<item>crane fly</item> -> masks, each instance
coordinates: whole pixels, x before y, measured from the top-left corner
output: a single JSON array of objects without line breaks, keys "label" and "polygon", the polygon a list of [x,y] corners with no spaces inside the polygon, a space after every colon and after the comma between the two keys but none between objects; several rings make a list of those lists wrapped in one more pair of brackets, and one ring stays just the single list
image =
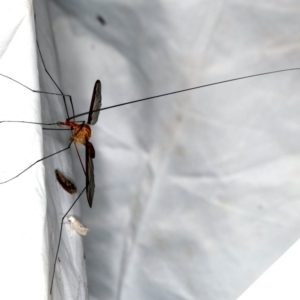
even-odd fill
[{"label": "crane fly", "polygon": [[87,124],[79,124],[74,121],[67,120],[64,122],[58,122],[58,125],[70,127],[72,131],[72,135],[71,140],[74,144],[79,157],[80,158],[77,147],[75,143],[80,143],[86,147],[85,156],[86,168],[84,169],[81,159],[80,160],[82,167],[86,177],[86,190],[87,200],[90,207],[92,207],[93,200],[94,196],[95,187],[94,176],[94,169],[93,160],[95,157],[95,152],[94,148],[92,144],[89,140],[91,136],[91,129],[89,125],[93,125],[97,123],[102,103],[101,90],[101,84],[100,80],[96,80],[94,87],[88,117]]},{"label": "crane fly", "polygon": [[[71,95],[64,94],[52,77],[46,68],[38,42],[37,45],[42,61],[45,70],[54,84],[59,89],[60,93],[56,93],[34,90],[12,78],[1,73],[0,76],[1,76],[13,81],[16,83],[33,92],[42,94],[62,96],[67,113],[67,118],[65,122],[60,121],[49,123],[43,123],[24,121],[0,121],[0,123],[21,123],[50,126],[52,125],[65,126],[71,128],[71,141],[67,147],[44,157],[36,161],[18,174],[7,180],[0,182],[0,184],[6,183],[20,176],[21,175],[37,163],[69,149],[73,143],[74,143],[81,165],[86,177],[86,193],[89,206],[92,207],[95,188],[94,177],[94,169],[93,160],[95,157],[95,150],[92,144],[89,140],[91,136],[91,129],[89,125],[94,125],[97,123],[100,111],[145,101],[194,90],[222,84],[225,83],[256,77],[278,73],[293,71],[299,71],[300,68],[291,68],[272,71],[249,75],[202,85],[170,92],[131,101],[109,106],[102,108],[101,84],[100,80],[96,80],[94,87],[89,111],[83,113],[75,114]],[[81,160],[76,143],[80,143],[85,146],[85,169]],[[69,98],[71,104],[73,115],[69,117],[65,98]],[[87,123],[84,121],[76,122],[75,119],[76,118],[88,115]],[[45,130],[58,130],[51,128],[42,128]]]}]

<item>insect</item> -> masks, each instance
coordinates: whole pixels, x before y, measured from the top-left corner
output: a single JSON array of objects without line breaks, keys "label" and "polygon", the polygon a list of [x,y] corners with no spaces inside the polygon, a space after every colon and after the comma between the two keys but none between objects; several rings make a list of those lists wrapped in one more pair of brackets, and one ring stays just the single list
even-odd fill
[{"label": "insect", "polygon": [[85,227],[77,218],[73,216],[69,216],[68,219],[70,223],[71,228],[76,231],[77,234],[85,236],[89,231],[89,228]]},{"label": "insect", "polygon": [[106,22],[104,18],[100,15],[99,16],[98,14],[97,19],[104,27],[106,24]]},{"label": "insect", "polygon": [[[74,144],[84,172],[86,176],[86,190],[88,203],[91,208],[92,206],[95,186],[94,179],[94,171],[93,160],[95,157],[95,151],[93,145],[89,141],[91,134],[91,130],[88,124],[93,125],[97,123],[101,107],[102,102],[101,95],[101,81],[97,80],[94,86],[90,108],[88,116],[87,124],[79,124],[73,121],[59,122],[58,125],[67,126],[72,129],[72,137],[71,139]],[[80,143],[86,147],[86,160],[85,169],[84,167],[77,149],[76,143]],[[72,119],[75,117],[73,115]]]},{"label": "insect", "polygon": [[74,183],[72,182],[67,178],[57,169],[56,168],[55,173],[57,180],[60,184],[67,192],[71,194],[76,193],[77,189]]}]

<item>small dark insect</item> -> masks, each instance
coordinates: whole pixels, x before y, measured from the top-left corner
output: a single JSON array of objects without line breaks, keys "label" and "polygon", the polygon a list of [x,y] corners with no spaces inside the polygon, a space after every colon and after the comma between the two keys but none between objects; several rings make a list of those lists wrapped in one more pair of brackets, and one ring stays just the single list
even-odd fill
[{"label": "small dark insect", "polygon": [[97,18],[97,19],[104,27],[106,25],[106,21],[105,20],[102,16],[98,15]]},{"label": "small dark insect", "polygon": [[60,263],[61,261],[59,257],[57,258]]},{"label": "small dark insect", "polygon": [[72,194],[76,192],[77,190],[75,184],[68,179],[57,169],[55,171],[56,178],[57,180],[63,188],[65,190],[69,193]]}]

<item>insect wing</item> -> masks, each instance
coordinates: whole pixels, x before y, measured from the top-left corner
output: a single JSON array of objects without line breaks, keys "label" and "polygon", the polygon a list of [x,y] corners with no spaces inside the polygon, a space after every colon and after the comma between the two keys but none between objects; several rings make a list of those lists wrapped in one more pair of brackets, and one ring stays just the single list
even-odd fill
[{"label": "insect wing", "polygon": [[94,178],[94,170],[93,159],[95,156],[95,151],[93,146],[90,142],[86,141],[86,193],[89,206],[92,207],[93,200],[95,187]]},{"label": "insect wing", "polygon": [[[99,116],[102,103],[101,88],[101,84],[100,80],[97,80],[95,83],[91,101],[90,108],[89,112],[88,119],[87,123],[92,125],[96,124],[98,120],[98,116]],[[97,110],[96,112],[94,111]]]}]

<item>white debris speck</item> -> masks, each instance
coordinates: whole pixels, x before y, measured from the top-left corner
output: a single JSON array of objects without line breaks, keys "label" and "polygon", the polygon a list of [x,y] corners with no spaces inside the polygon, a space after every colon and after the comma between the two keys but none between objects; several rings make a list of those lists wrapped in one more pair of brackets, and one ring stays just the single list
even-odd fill
[{"label": "white debris speck", "polygon": [[85,227],[78,219],[73,216],[70,216],[68,219],[73,230],[74,230],[80,235],[84,235],[84,236],[89,232],[89,228]]}]

